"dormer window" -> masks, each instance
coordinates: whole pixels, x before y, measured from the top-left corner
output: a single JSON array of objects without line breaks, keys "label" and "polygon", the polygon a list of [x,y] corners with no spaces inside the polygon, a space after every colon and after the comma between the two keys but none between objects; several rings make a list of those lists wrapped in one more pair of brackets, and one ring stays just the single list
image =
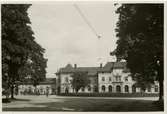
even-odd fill
[{"label": "dormer window", "polygon": [[125,81],[128,81],[128,77],[125,77]]},{"label": "dormer window", "polygon": [[121,76],[117,75],[119,76],[115,76],[115,80],[116,82],[120,82],[121,80]]}]

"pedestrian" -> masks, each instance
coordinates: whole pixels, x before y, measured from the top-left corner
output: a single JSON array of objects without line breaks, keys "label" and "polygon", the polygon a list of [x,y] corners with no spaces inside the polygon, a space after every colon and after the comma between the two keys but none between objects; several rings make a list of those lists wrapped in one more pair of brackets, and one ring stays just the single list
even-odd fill
[{"label": "pedestrian", "polygon": [[46,90],[46,95],[48,98],[49,92],[49,87],[47,85]]}]

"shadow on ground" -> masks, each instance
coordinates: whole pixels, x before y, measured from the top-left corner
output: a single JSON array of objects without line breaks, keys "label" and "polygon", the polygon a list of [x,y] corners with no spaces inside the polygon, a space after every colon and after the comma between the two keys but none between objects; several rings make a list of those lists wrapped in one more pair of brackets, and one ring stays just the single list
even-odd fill
[{"label": "shadow on ground", "polygon": [[[76,112],[85,111],[91,111],[95,112],[99,111],[108,112],[110,111],[115,112],[123,112],[134,111],[132,112],[138,111],[142,111],[140,112],[147,111],[162,111],[164,110],[164,106],[163,103],[155,101],[147,100],[143,100],[125,99],[93,99],[89,98],[85,99],[79,98],[81,99],[72,98],[68,99],[60,98],[55,98],[54,97],[53,102],[41,103],[30,103],[35,106],[37,107],[21,107],[17,108],[13,107],[7,107],[3,108],[3,111],[72,111]],[[54,102],[54,100],[62,100],[62,102]],[[17,100],[19,100],[18,98]]]},{"label": "shadow on ground", "polygon": [[15,99],[17,98],[12,99],[8,98],[9,99],[3,98],[2,99],[2,103],[9,103],[15,101],[30,101],[30,99]]}]

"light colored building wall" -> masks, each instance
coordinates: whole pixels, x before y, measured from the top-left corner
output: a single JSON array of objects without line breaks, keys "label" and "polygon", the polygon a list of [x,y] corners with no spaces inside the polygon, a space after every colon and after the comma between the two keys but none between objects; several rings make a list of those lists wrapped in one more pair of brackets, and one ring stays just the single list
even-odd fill
[{"label": "light colored building wall", "polygon": [[[109,92],[109,86],[112,86],[112,92],[115,92],[113,93],[117,92],[116,89],[117,86],[120,86],[121,92],[122,93],[132,93],[132,86],[134,83],[134,82],[131,77],[130,74],[131,73],[124,73],[122,69],[114,69],[113,72],[98,73],[98,78],[99,92]],[[126,92],[125,90],[125,86],[128,86],[128,91]],[[102,90],[102,86],[105,86],[105,91]],[[118,78],[117,80],[116,76],[120,76],[119,80]]]},{"label": "light colored building wall", "polygon": [[[113,74],[108,72],[109,73],[105,72],[107,73],[98,73],[98,86],[99,92],[108,92],[109,90],[108,91],[108,86],[110,86],[111,85],[113,89],[112,81],[115,80],[113,78]],[[105,86],[105,91],[102,90],[102,86]]]},{"label": "light colored building wall", "polygon": [[35,87],[31,84],[25,84],[27,85],[22,84],[18,86],[18,94],[22,94],[27,93],[30,91],[33,93],[35,93],[35,90],[40,92],[40,94],[45,94],[47,90],[48,87],[49,94],[52,94],[52,85],[50,84],[42,84],[38,85]]},{"label": "light colored building wall", "polygon": [[91,89],[89,89],[87,85],[84,89],[84,91],[82,91],[82,87],[78,92],[79,93],[93,93],[94,92],[93,89],[93,85],[91,83],[90,86]]},{"label": "light colored building wall", "polygon": [[[120,86],[120,92],[123,93],[131,93],[133,92],[132,87],[135,83],[136,82],[132,80],[131,74],[127,72],[123,72],[123,69],[115,69],[111,72],[103,72],[105,73],[100,72],[98,73],[96,79],[97,77],[97,84],[93,81],[92,80],[96,78],[91,78],[91,82],[93,82],[89,84],[91,88],[92,89],[88,90],[88,87],[85,87],[83,92],[82,88],[77,92],[82,93],[93,93],[94,91],[94,86],[96,86],[98,87],[98,91],[99,93],[110,92],[114,93],[119,92],[116,90],[117,86]],[[76,91],[72,88],[71,80],[72,81],[71,73],[67,73],[65,74],[60,74],[60,93],[65,93],[67,88],[68,88],[68,93],[72,93]],[[155,86],[156,84],[159,88],[158,82],[156,82],[155,85],[153,85],[150,92],[146,89],[145,93],[157,93],[160,91],[155,92]],[[135,92],[141,92],[141,89],[138,87],[136,87],[135,90]],[[116,76],[120,76],[120,80],[116,79]],[[102,90],[102,86],[105,86],[105,91]],[[112,90],[113,91],[109,91],[109,86],[111,86]],[[128,86],[128,90],[126,89],[128,91],[125,91],[125,87]]]},{"label": "light colored building wall", "polygon": [[71,82],[72,78],[70,73],[65,73],[67,74],[60,74],[60,86],[61,84],[60,89],[60,93],[64,93],[67,92],[72,93],[74,91],[72,87]]},{"label": "light colored building wall", "polygon": [[146,88],[145,92],[148,93],[159,93],[159,85],[158,81],[155,81],[154,84],[152,84],[150,88]]},{"label": "light colored building wall", "polygon": [[[68,89],[68,93],[74,93],[75,91],[72,86],[71,82],[73,78],[70,76],[73,74],[69,73],[65,73],[67,74],[60,74],[60,79],[61,77],[60,81],[60,85],[61,85],[60,89],[60,93],[66,93],[67,92],[66,89]],[[95,78],[94,77],[90,77],[90,79],[91,83],[89,85],[91,89],[89,90],[87,85],[84,89],[84,91],[82,91],[82,87],[78,92],[79,93],[84,93],[82,92],[87,93],[93,93],[94,91],[94,86],[97,86],[95,80]]]}]

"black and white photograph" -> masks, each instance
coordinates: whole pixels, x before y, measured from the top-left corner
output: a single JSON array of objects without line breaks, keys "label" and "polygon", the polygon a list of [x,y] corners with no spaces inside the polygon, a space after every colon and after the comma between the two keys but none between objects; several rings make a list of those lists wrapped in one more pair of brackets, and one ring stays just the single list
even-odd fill
[{"label": "black and white photograph", "polygon": [[166,24],[165,17],[165,1],[155,2],[142,2],[98,1],[55,1],[17,2],[7,2],[3,1],[1,4],[1,68],[2,112],[21,112],[25,111],[38,112],[158,112],[165,113],[166,92],[165,47]]}]

